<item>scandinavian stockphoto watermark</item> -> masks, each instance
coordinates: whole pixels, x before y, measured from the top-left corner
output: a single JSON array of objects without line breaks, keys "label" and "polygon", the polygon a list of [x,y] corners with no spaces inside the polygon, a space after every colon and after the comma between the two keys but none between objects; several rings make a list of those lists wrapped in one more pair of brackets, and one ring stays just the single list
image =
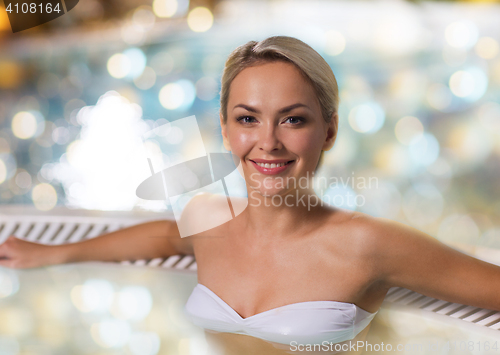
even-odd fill
[{"label": "scandinavian stockphoto watermark", "polygon": [[[318,205],[323,206],[327,205],[334,206],[352,206],[356,208],[363,206],[366,202],[364,194],[355,193],[356,190],[371,189],[378,189],[378,177],[372,177],[354,176],[354,171],[350,177],[335,177],[315,176],[314,172],[311,173],[307,172],[305,176],[296,177],[292,176],[288,176],[284,177],[280,176],[272,177],[268,176],[263,179],[261,174],[253,173],[250,176],[251,186],[250,198],[250,206],[257,207],[261,205],[279,207],[284,205],[288,207],[307,207],[308,211]],[[258,194],[262,194],[262,187],[264,190],[271,189],[281,190],[285,189],[291,191],[283,195],[279,194],[269,195],[263,202],[261,199],[255,198]],[[319,198],[315,195],[301,193],[301,191],[316,191],[321,197]]]}]

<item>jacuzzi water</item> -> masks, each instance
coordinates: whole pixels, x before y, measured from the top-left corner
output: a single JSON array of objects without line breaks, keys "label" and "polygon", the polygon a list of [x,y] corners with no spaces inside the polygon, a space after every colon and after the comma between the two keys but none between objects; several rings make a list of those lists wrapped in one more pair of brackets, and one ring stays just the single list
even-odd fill
[{"label": "jacuzzi water", "polygon": [[[189,322],[183,312],[183,306],[197,282],[196,273],[148,267],[129,266],[111,263],[89,262],[23,270],[0,268],[0,355],[32,354],[95,354],[165,355],[170,354],[188,355],[263,354],[336,354],[335,347],[325,346],[316,352],[300,344],[278,348],[262,340],[244,335],[207,332]],[[410,311],[399,307],[383,306],[374,320],[365,339],[357,343],[357,353],[376,354],[391,352],[406,354],[426,354],[430,353],[449,354],[492,354],[500,341],[492,333],[482,334],[462,322],[445,322],[441,319],[432,319],[414,310]]]}]

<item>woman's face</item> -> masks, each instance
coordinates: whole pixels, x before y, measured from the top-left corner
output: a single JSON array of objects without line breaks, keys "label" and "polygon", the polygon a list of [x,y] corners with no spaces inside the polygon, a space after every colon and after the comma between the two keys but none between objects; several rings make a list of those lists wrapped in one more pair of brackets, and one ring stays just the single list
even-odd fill
[{"label": "woman's face", "polygon": [[240,158],[246,181],[250,189],[266,196],[272,196],[276,194],[285,194],[296,186],[302,188],[311,188],[311,180],[319,159],[321,151],[330,149],[333,144],[334,127],[332,123],[326,123],[322,116],[319,102],[313,87],[293,64],[277,61],[249,67],[240,72],[231,83],[227,111],[227,122],[223,124],[221,116],[222,131],[225,147]]}]

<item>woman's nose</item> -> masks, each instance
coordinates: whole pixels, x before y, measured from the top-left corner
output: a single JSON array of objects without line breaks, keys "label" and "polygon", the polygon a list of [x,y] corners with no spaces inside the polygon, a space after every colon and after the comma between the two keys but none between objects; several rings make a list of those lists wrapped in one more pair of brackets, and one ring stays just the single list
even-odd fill
[{"label": "woman's nose", "polygon": [[259,149],[264,151],[269,152],[282,149],[283,146],[277,134],[277,127],[273,125],[266,125],[260,129],[259,136]]}]

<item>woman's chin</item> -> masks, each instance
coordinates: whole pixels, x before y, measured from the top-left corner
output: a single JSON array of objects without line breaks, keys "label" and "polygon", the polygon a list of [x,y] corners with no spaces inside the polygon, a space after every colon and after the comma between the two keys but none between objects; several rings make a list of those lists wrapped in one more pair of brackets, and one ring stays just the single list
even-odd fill
[{"label": "woman's chin", "polygon": [[273,198],[278,199],[282,199],[287,195],[291,193],[291,192],[283,188],[267,188],[265,189],[262,188],[258,189],[253,189],[251,192],[250,198],[259,198],[263,197],[273,199]]}]

